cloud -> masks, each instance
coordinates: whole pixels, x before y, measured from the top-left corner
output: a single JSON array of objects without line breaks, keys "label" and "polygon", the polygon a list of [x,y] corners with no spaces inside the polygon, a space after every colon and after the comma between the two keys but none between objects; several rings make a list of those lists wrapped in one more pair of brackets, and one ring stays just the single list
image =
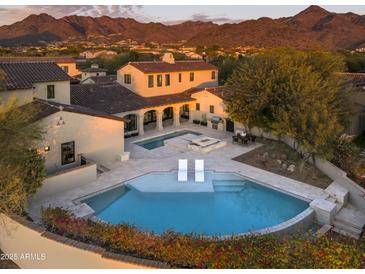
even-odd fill
[{"label": "cloud", "polygon": [[178,24],[187,21],[193,21],[212,22],[217,24],[234,23],[238,23],[243,21],[245,20],[237,20],[222,16],[217,17],[213,17],[204,13],[197,13],[192,15],[188,18],[183,20],[169,21],[164,21],[163,23],[171,25],[176,24]]}]

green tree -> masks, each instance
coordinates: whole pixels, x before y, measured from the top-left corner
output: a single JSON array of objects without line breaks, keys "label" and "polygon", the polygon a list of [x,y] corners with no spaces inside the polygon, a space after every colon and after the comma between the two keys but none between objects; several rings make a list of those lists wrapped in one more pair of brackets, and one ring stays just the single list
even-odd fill
[{"label": "green tree", "polygon": [[234,56],[224,55],[219,55],[221,56],[217,56],[210,58],[209,59],[209,63],[213,64],[219,68],[219,80],[218,78],[219,85],[224,85],[229,77],[231,76],[233,72],[238,66],[246,61],[246,57],[238,58],[232,57]]},{"label": "green tree", "polygon": [[318,155],[329,158],[333,157],[332,140],[340,135],[346,126],[347,118],[349,113],[347,100],[350,88],[345,86],[338,73],[344,70],[345,66],[340,56],[327,53],[298,51],[286,49],[268,51],[252,57],[238,67],[227,82],[225,103],[229,114],[235,120],[241,122],[250,128],[256,126],[272,132],[279,136],[289,136],[295,139],[296,145],[305,148],[301,154],[304,160],[308,160],[311,156]]},{"label": "green tree", "polygon": [[[41,140],[42,136],[42,131],[39,125],[34,122],[34,117],[38,110],[29,105],[21,107],[17,106],[15,97],[5,102],[0,102],[0,149],[1,153],[0,160],[0,213],[19,213],[23,212],[28,199],[36,190],[41,184],[46,174],[43,157],[35,149],[37,142]],[[3,82],[3,76],[0,76],[0,82]]]}]

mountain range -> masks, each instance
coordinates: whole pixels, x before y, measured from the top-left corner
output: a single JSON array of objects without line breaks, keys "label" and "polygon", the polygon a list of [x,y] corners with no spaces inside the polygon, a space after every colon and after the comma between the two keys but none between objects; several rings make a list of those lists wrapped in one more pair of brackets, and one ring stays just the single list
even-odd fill
[{"label": "mountain range", "polygon": [[0,26],[0,45],[9,46],[28,44],[37,44],[41,41],[49,42],[53,41],[82,40],[113,42],[125,39],[130,39],[140,42],[175,43],[182,42],[187,45],[204,45],[208,46],[217,45],[224,47],[249,46],[263,47],[267,48],[284,46],[305,49],[311,48],[328,50],[343,49],[352,49],[365,47],[365,16],[352,13],[338,13],[330,12],[318,6],[311,6],[294,16],[275,19],[264,17],[254,20],[248,20],[237,23],[228,23],[221,25],[215,24],[211,22],[189,21],[173,25],[165,25],[161,23],[142,23],[130,18],[113,18],[106,16],[99,17],[79,16],[68,16],[57,19],[47,14],[31,15],[23,20],[10,25]]}]

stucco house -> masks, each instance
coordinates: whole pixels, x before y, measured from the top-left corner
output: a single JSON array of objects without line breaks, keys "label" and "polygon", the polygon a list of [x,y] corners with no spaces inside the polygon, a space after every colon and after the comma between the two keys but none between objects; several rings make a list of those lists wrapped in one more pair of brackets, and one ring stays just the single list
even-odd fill
[{"label": "stucco house", "polygon": [[98,64],[92,64],[90,68],[86,68],[80,71],[82,72],[81,77],[81,81],[85,81],[84,80],[89,78],[92,77],[102,76],[106,76],[106,74],[107,70],[105,69],[99,68]]},{"label": "stucco house", "polygon": [[53,174],[75,168],[89,161],[95,163],[96,167],[108,162],[120,160],[124,152],[124,119],[104,112],[80,106],[70,105],[70,77],[59,66],[52,62],[16,62],[0,62],[0,69],[5,75],[5,90],[0,92],[0,101],[4,102],[12,96],[16,97],[20,108],[35,107],[38,113],[34,122],[41,123],[45,131],[44,140],[39,144],[38,151],[45,156],[47,172]]},{"label": "stucco house", "polygon": [[223,87],[218,87],[218,68],[206,62],[199,60],[175,61],[171,54],[165,54],[162,61],[142,62],[130,62],[119,69],[117,75],[117,82],[71,85],[71,103],[126,118],[129,122],[125,124],[125,136],[143,135],[145,131],[154,128],[160,130],[169,125],[179,126],[181,123],[198,121],[207,126],[219,130],[234,131],[234,123],[228,119],[227,115],[224,111],[223,98]]}]

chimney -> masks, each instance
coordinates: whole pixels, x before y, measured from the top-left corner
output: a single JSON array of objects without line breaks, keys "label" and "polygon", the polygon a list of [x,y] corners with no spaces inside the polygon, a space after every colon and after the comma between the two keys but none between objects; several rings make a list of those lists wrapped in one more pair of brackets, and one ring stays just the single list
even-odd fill
[{"label": "chimney", "polygon": [[162,58],[162,61],[170,64],[174,64],[175,62],[174,58],[172,53],[165,53]]}]

